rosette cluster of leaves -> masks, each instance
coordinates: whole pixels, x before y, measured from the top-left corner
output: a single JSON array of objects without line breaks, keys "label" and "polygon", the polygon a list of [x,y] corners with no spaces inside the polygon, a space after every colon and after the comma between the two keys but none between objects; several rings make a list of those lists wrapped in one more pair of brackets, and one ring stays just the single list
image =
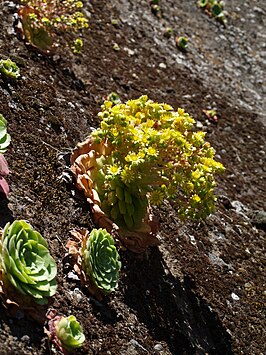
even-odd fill
[{"label": "rosette cluster of leaves", "polygon": [[4,59],[0,60],[0,73],[5,77],[13,79],[16,79],[20,77],[20,71],[16,63],[10,59],[2,60]]},{"label": "rosette cluster of leaves", "polygon": [[[27,44],[35,48],[44,54],[52,54],[59,43],[56,40],[56,36],[58,39],[58,34],[68,32],[71,36],[81,30],[88,28],[88,21],[81,11],[83,5],[82,1],[76,0],[23,0],[18,13],[22,26],[22,38],[24,38]],[[83,45],[81,38],[76,38],[70,46],[74,53],[79,53]]]},{"label": "rosette cluster of leaves", "polygon": [[198,3],[201,8],[205,9],[205,10],[210,16],[214,17],[218,20],[220,21],[224,24],[226,24],[226,15],[224,11],[223,10],[224,6],[224,2],[223,1],[211,0],[199,0]]},{"label": "rosette cluster of leaves", "polygon": [[56,264],[49,252],[47,243],[43,237],[26,222],[22,220],[15,220],[12,224],[7,223],[1,234],[0,247],[0,269],[3,275],[4,282],[8,282],[24,296],[30,296],[37,304],[47,304],[47,297],[51,297],[55,294],[57,285],[55,280],[57,272]]},{"label": "rosette cluster of leaves", "polygon": [[0,153],[3,154],[6,150],[8,146],[10,143],[10,136],[7,132],[7,121],[0,113]]},{"label": "rosette cluster of leaves", "polygon": [[181,37],[177,37],[176,39],[176,43],[179,48],[184,51],[187,49],[188,45],[188,39],[186,37],[182,36]]},{"label": "rosette cluster of leaves", "polygon": [[79,322],[77,321],[75,316],[71,315],[67,317],[61,316],[55,325],[55,332],[61,346],[69,351],[78,348],[82,346],[85,340],[85,336],[83,332],[82,328]]},{"label": "rosette cluster of leaves", "polygon": [[83,241],[83,245],[81,250],[81,254],[83,269],[86,275],[97,288],[104,293],[109,293],[115,290],[117,286],[121,265],[120,258],[115,245],[114,240],[110,234],[104,229],[93,229],[86,239]]},{"label": "rosette cluster of leaves", "polygon": [[99,128],[91,134],[95,146],[105,147],[96,154],[95,151],[90,152],[92,169],[87,170],[88,176],[93,182],[104,212],[120,226],[130,230],[137,230],[144,218],[148,203],[152,205],[160,205],[165,198],[175,201],[180,216],[198,218],[207,216],[213,209],[215,198],[213,191],[215,185],[214,174],[224,170],[223,165],[214,160],[215,151],[205,139],[205,132],[193,132],[194,120],[182,108],[175,112],[169,104],[152,102],[147,96],[142,96],[138,99],[128,101],[124,104],[113,105],[111,101],[105,101],[99,116],[102,120]]},{"label": "rosette cluster of leaves", "polygon": [[9,187],[7,181],[6,183],[5,177],[9,172],[8,165],[3,155],[7,148],[10,143],[10,136],[7,132],[7,122],[5,118],[0,114],[0,192],[2,192],[6,195],[7,195],[9,191]]}]

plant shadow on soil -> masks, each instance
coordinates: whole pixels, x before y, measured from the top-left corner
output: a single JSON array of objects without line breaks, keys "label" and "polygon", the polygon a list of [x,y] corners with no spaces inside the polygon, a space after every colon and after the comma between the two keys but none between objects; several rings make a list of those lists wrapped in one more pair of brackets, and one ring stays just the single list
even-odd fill
[{"label": "plant shadow on soil", "polygon": [[193,293],[194,283],[187,275],[182,283],[170,273],[162,258],[161,254],[158,248],[154,247],[142,255],[136,257],[127,253],[127,271],[125,279],[125,303],[136,312],[140,321],[144,323],[156,339],[167,343],[172,354],[205,354],[226,355],[232,354],[230,336],[208,304],[199,296]]},{"label": "plant shadow on soil", "polygon": [[5,196],[4,194],[0,193],[0,228],[2,228],[4,227],[6,223],[10,222],[12,223],[14,219],[12,215],[11,211],[8,206],[9,201]]}]

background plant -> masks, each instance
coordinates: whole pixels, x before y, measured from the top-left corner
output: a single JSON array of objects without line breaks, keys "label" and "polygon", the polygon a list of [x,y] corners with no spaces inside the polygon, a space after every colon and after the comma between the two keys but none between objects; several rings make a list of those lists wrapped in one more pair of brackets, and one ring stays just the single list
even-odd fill
[{"label": "background plant", "polygon": [[[43,53],[50,55],[58,44],[57,36],[58,39],[58,34],[67,32],[72,35],[85,28],[88,28],[88,21],[80,10],[83,6],[82,1],[74,0],[23,0],[18,12],[22,25],[22,33],[27,43],[36,48]],[[81,38],[76,38],[70,46],[74,53],[79,53],[83,45]]]},{"label": "background plant", "polygon": [[0,73],[5,77],[13,79],[16,79],[20,77],[20,71],[18,67],[15,62],[14,62],[10,59],[2,60],[4,59],[0,60]]},{"label": "background plant", "polygon": [[104,229],[93,229],[89,235],[83,241],[83,245],[81,251],[81,256],[83,269],[90,280],[101,292],[108,293],[114,291],[117,286],[121,265],[120,258],[114,243],[114,240],[108,232]]},{"label": "background plant", "polygon": [[37,304],[47,304],[47,297],[53,296],[56,291],[56,279],[57,269],[56,264],[49,252],[47,243],[43,237],[26,222],[22,220],[15,220],[12,224],[7,223],[1,234],[0,245],[0,270],[2,273],[3,282],[7,284],[10,283],[20,293],[25,296],[30,296]]},{"label": "background plant", "polygon": [[205,10],[210,16],[214,17],[220,21],[225,25],[227,21],[226,18],[225,12],[223,10],[224,6],[224,2],[223,1],[211,0],[199,0],[198,3],[200,7],[205,9]]}]

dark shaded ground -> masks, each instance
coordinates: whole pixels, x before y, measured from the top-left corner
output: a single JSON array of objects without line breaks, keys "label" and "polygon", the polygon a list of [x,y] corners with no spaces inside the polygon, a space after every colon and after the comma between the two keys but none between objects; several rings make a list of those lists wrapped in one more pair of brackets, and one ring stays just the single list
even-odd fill
[{"label": "dark shaded ground", "polygon": [[[111,3],[93,0],[85,8],[91,15],[89,31],[84,35],[85,49],[78,58],[66,50],[51,58],[45,58],[29,51],[15,37],[12,31],[14,4],[8,1],[0,3],[0,40],[1,58],[9,56],[20,66],[23,78],[15,84],[7,84],[0,79],[0,111],[8,120],[12,143],[6,155],[11,171],[8,178],[11,188],[9,200],[0,199],[0,226],[13,219],[26,219],[47,238],[51,252],[59,266],[58,290],[53,307],[66,314],[73,313],[84,326],[87,341],[78,354],[265,354],[265,218],[259,222],[257,210],[265,210],[265,136],[261,76],[264,67],[262,26],[265,13],[262,1],[250,1],[249,11],[245,11],[246,6],[239,0],[225,5],[230,15],[226,29],[198,9],[194,1],[161,1],[162,17],[158,18],[151,13],[148,1],[115,1]],[[217,211],[205,221],[180,223],[173,204],[165,202],[161,209],[155,211],[161,223],[160,233],[161,245],[137,256],[127,252],[122,253],[123,267],[119,290],[101,303],[84,294],[76,281],[68,277],[69,267],[63,259],[70,230],[75,227],[92,225],[87,208],[74,199],[59,177],[63,170],[63,162],[58,159],[59,153],[69,151],[90,132],[90,128],[98,125],[97,113],[104,97],[115,90],[123,100],[137,97],[144,93],[156,101],[164,101],[176,107],[184,107],[197,121],[197,126],[208,132],[207,138],[217,150],[217,157],[226,167],[226,173],[219,178],[217,190]],[[9,319],[0,306],[0,354],[49,354],[51,350],[41,328],[32,321]],[[174,44],[174,38],[166,39],[163,35],[163,28],[172,26],[177,34],[187,34],[192,41],[188,53],[180,53]],[[219,119],[217,124],[207,122],[201,111],[207,108],[217,108]],[[113,51],[114,42],[119,45],[120,51]],[[118,26],[111,25],[112,19],[118,19]]]}]

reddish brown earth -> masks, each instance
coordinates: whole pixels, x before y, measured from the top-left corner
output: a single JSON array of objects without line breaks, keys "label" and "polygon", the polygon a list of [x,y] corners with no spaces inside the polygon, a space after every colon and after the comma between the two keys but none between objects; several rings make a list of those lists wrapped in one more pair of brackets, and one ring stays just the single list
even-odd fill
[{"label": "reddish brown earth", "polygon": [[[14,219],[26,219],[47,238],[51,252],[58,264],[58,290],[52,307],[65,314],[74,314],[83,326],[87,341],[78,354],[214,354],[265,354],[265,211],[265,145],[263,69],[265,69],[265,38],[263,32],[265,13],[263,1],[250,0],[248,6],[239,0],[226,4],[228,15],[228,27],[224,27],[198,9],[195,1],[161,1],[161,18],[152,14],[148,1],[117,1],[109,2],[92,0],[85,4],[86,14],[90,16],[90,28],[84,35],[85,48],[81,56],[75,56],[66,49],[59,50],[55,57],[47,58],[29,51],[14,35],[12,28],[15,4],[9,1],[0,1],[0,58],[10,57],[21,68],[22,78],[14,83],[7,83],[0,78],[0,112],[8,121],[12,142],[5,156],[12,171],[8,177],[11,190],[8,200],[0,196],[0,226]],[[100,303],[82,289],[64,256],[67,251],[65,245],[73,228],[82,227],[92,228],[90,213],[84,203],[73,198],[70,190],[60,177],[64,169],[64,161],[59,159],[60,153],[70,152],[76,144],[88,135],[92,127],[98,127],[97,115],[104,97],[115,90],[124,101],[145,94],[156,101],[169,103],[176,108],[182,107],[196,119],[198,128],[207,131],[207,138],[216,149],[217,159],[225,165],[227,171],[218,178],[216,193],[218,197],[216,212],[204,221],[181,223],[178,219],[174,203],[165,202],[155,213],[160,221],[159,235],[161,244],[140,255],[127,252],[121,252],[123,264],[119,289]],[[0,305],[0,354],[49,354],[54,353],[40,325],[26,318],[11,319]],[[175,46],[174,37],[167,39],[163,35],[165,27],[172,27],[177,35],[187,35],[191,41],[187,53],[180,52]],[[218,123],[209,122],[201,111],[207,108],[216,108],[219,116]],[[113,50],[114,42],[119,45],[120,51]],[[117,25],[112,25],[113,18],[119,21]]]}]

